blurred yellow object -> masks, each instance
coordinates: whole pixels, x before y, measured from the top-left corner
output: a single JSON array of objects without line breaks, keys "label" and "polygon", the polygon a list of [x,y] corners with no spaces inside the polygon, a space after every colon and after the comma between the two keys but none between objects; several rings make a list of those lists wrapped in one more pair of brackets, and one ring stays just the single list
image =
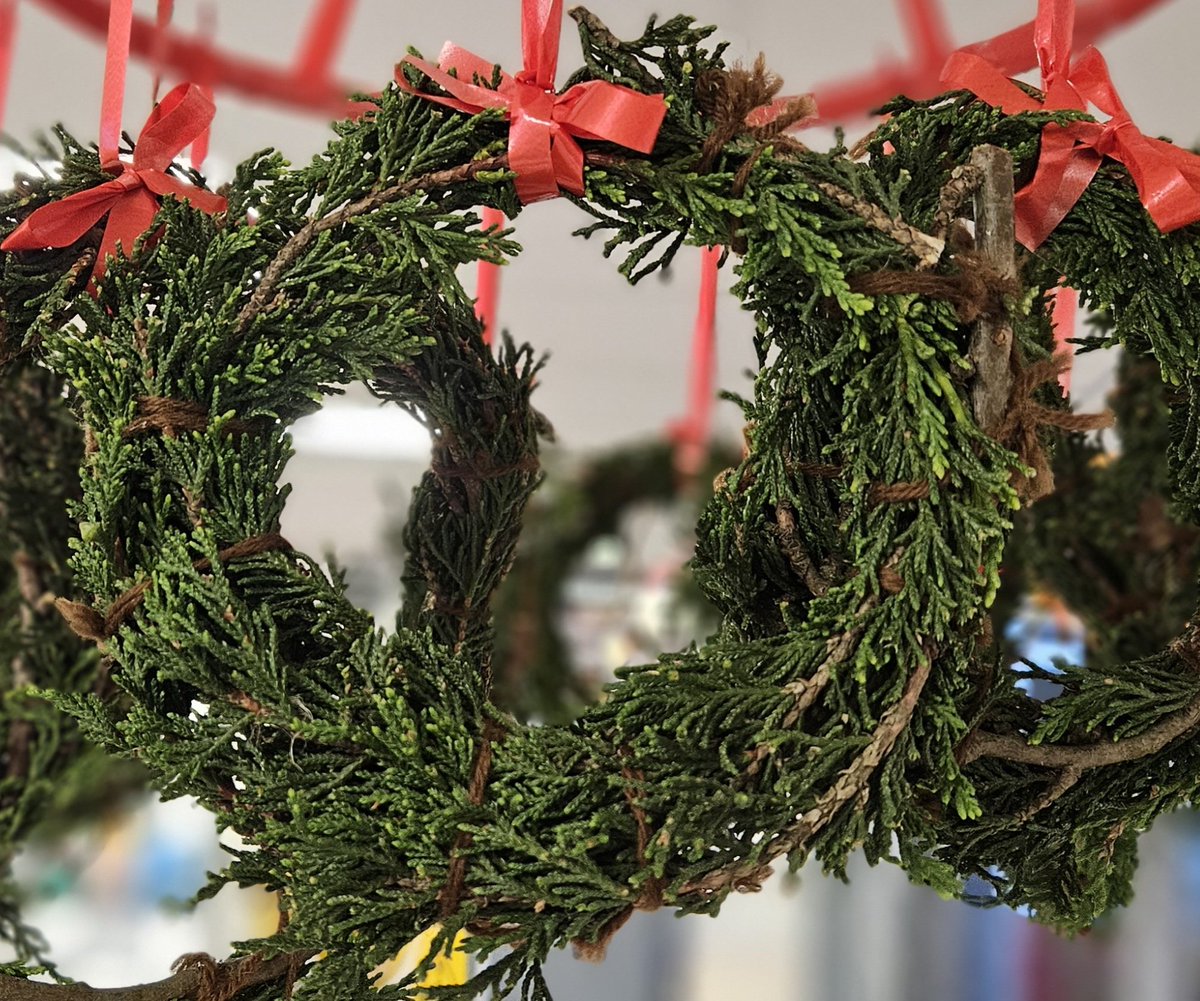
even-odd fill
[{"label": "blurred yellow object", "polygon": [[[380,967],[381,976],[378,985],[383,986],[396,982],[415,968],[427,954],[441,927],[434,925],[409,943],[391,960]],[[462,946],[467,934],[460,931],[455,938],[453,950],[447,956],[444,952],[438,955],[431,971],[420,984],[426,987],[457,985],[465,983],[469,975],[468,957]]]}]

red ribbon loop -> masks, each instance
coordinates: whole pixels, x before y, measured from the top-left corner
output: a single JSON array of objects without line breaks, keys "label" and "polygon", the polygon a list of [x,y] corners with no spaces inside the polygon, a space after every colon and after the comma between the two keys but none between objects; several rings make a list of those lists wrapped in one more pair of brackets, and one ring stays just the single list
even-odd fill
[{"label": "red ribbon loop", "polygon": [[1048,125],[1043,132],[1036,175],[1016,196],[1017,239],[1030,250],[1036,249],[1069,213],[1091,181],[1106,156],[1125,165],[1137,188],[1141,201],[1160,230],[1167,233],[1200,219],[1200,157],[1165,141],[1146,137],[1133,123],[1117,93],[1102,55],[1092,46],[1071,66],[1075,11],[1074,0],[1040,0],[1032,37],[1045,93],[1042,102],[1030,97],[997,67],[1020,63],[1008,36],[955,52],[942,72],[942,83],[957,89],[965,89],[1008,114],[1052,110],[1089,110],[1089,103],[1110,117],[1109,122],[1079,121],[1064,126]]},{"label": "red ribbon loop", "polygon": [[226,199],[164,173],[178,154],[208,127],[215,113],[214,105],[195,84],[181,84],[168,93],[150,114],[135,147],[131,163],[117,159],[103,164],[107,171],[121,171],[116,178],[44,206],[32,213],[0,245],[4,251],[38,250],[71,245],[108,214],[94,276],[103,275],[106,257],[122,250],[130,252],[137,238],[150,227],[160,205],[159,199],[167,195],[190,201],[196,208],[209,213],[225,211]]},{"label": "red ribbon loop", "polygon": [[[497,67],[462,48],[446,43],[436,66],[415,57],[405,57],[396,68],[396,83],[404,91],[472,115],[487,109],[502,109],[511,123],[509,142],[509,165],[514,172],[517,195],[526,204],[559,196],[561,190],[582,195],[584,154],[576,139],[603,140],[644,153],[651,152],[667,110],[662,95],[649,95],[603,81],[585,82],[556,95],[553,89],[557,67],[562,0],[523,0],[522,37],[524,68],[514,77],[502,72],[495,90],[474,81],[491,82]],[[402,70],[405,64],[415,67],[444,90],[448,96],[426,94],[411,87]]]}]

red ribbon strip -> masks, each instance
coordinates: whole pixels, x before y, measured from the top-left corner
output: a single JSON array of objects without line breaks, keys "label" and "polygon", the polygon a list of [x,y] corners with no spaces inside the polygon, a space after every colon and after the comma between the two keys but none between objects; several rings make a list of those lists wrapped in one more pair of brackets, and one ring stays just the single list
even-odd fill
[{"label": "red ribbon strip", "polygon": [[[442,50],[437,66],[409,55],[397,65],[396,80],[400,89],[459,111],[474,114],[487,109],[502,109],[511,123],[508,152],[518,197],[525,204],[558,196],[561,189],[577,195],[583,194],[583,152],[575,138],[607,141],[644,153],[651,152],[667,108],[662,95],[649,95],[603,81],[584,82],[556,95],[553,89],[557,67],[562,0],[522,0],[522,44],[524,67],[515,77],[502,73],[496,91],[471,81],[492,81],[495,65],[449,42]],[[405,64],[412,65],[445,90],[449,96],[430,95],[410,86],[402,70]]]},{"label": "red ribbon strip", "polygon": [[356,0],[319,0],[308,23],[303,43],[295,63],[297,76],[328,81],[330,68],[344,39]]},{"label": "red ribbon strip", "polygon": [[11,70],[13,47],[16,29],[16,0],[0,0],[0,124],[2,124],[7,105],[7,99]]},{"label": "red ribbon strip", "polygon": [[133,13],[133,0],[112,0],[109,16],[99,131],[99,153],[102,166],[117,160],[121,131],[121,124]]},{"label": "red ribbon strip", "polygon": [[106,257],[122,249],[129,253],[138,237],[151,226],[161,197],[169,195],[190,201],[196,208],[209,213],[225,211],[225,199],[168,175],[165,171],[180,152],[208,126],[216,110],[195,84],[181,84],[168,93],[150,114],[135,147],[131,163],[114,158],[101,163],[107,171],[120,171],[116,178],[44,206],[32,213],[0,246],[5,251],[33,250],[67,246],[79,239],[107,213],[108,219],[97,258],[95,276],[103,274]]},{"label": "red ribbon strip", "polygon": [[683,477],[693,477],[702,470],[711,435],[716,359],[716,327],[715,322],[719,264],[723,247],[706,247],[702,249],[701,274],[698,308],[694,325],[687,416],[668,427],[668,435],[675,443],[675,470]]},{"label": "red ribbon strip", "polygon": [[[482,334],[483,342],[489,345],[493,343],[497,324],[499,297],[499,266],[489,261],[480,260],[477,267],[477,282],[475,312],[483,327]],[[500,210],[492,208],[484,208],[482,212],[481,227],[484,231],[491,229],[503,229],[505,222],[505,216]]]},{"label": "red ribbon strip", "polygon": [[160,89],[165,67],[165,52],[166,32],[173,18],[174,12],[174,0],[157,0],[156,8],[154,41],[151,57],[151,63],[153,75],[152,82],[152,103],[157,103],[159,99]]},{"label": "red ribbon strip", "polygon": [[1019,62],[1013,49],[1018,37],[1013,33],[955,53],[947,63],[941,78],[948,87],[967,90],[1008,114],[1049,110],[1088,110],[1089,102],[1110,117],[1107,122],[1075,122],[1065,126],[1049,125],[1044,130],[1037,169],[1033,180],[1016,195],[1017,240],[1030,250],[1036,249],[1068,214],[1092,180],[1106,155],[1126,166],[1137,188],[1142,202],[1159,229],[1167,233],[1200,219],[1200,157],[1165,141],[1149,138],[1137,129],[1116,92],[1102,55],[1092,46],[1071,66],[1075,8],[1073,0],[1040,0],[1032,37],[1043,79],[1044,98],[1040,102],[1022,91],[996,64],[1007,67]]},{"label": "red ribbon strip", "polygon": [[1074,349],[1069,340],[1075,336],[1075,323],[1078,304],[1078,294],[1076,290],[1061,284],[1053,292],[1054,301],[1052,313],[1052,321],[1054,332],[1055,352],[1064,354],[1068,359],[1068,365],[1060,373],[1058,381],[1064,392],[1069,394],[1071,382],[1071,368],[1069,362],[1073,361]]}]

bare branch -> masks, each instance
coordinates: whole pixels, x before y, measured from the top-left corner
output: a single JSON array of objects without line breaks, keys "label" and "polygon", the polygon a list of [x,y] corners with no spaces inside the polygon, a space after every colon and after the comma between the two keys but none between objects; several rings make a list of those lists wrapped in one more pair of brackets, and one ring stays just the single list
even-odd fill
[{"label": "bare branch", "polygon": [[315,953],[311,951],[299,951],[266,959],[254,955],[218,963],[204,954],[190,954],[177,961],[173,975],[155,982],[126,987],[96,988],[84,983],[57,984],[0,976],[0,996],[6,1001],[233,1001],[247,989],[293,976]]}]

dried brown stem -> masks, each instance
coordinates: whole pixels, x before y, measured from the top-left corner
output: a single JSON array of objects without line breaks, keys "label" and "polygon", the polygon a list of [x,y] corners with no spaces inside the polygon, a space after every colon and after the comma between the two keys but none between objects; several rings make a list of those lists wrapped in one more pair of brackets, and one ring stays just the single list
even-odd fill
[{"label": "dried brown stem", "polygon": [[[975,239],[977,251],[1001,279],[1015,279],[1015,216],[1013,200],[1013,161],[1010,152],[994,146],[980,146],[974,150],[970,162],[980,180],[975,195]],[[979,320],[971,336],[969,354],[976,371],[971,393],[972,407],[978,426],[986,433],[991,433],[1004,421],[1009,402],[1012,380],[1009,361],[1013,339],[1012,327],[1007,317],[984,314]]]},{"label": "dried brown stem", "polygon": [[117,988],[96,988],[84,983],[54,984],[0,976],[0,996],[6,1001],[233,1001],[247,989],[285,979],[315,954],[310,951],[301,951],[266,959],[256,955],[218,963],[200,954],[186,956],[176,963],[174,975],[152,983]]},{"label": "dried brown stem", "polygon": [[474,179],[479,173],[507,169],[508,156],[501,155],[473,161],[455,167],[433,172],[383,188],[342,206],[326,215],[310,220],[288,239],[264,270],[258,286],[237,317],[234,329],[238,336],[275,300],[275,293],[284,275],[314,239],[323,232],[339,227],[354,218],[371,213],[388,203],[402,199],[418,192],[447,187]]},{"label": "dried brown stem", "polygon": [[875,731],[869,744],[849,766],[841,772],[832,787],[819,797],[816,804],[788,828],[781,832],[767,851],[767,858],[772,859],[801,850],[815,834],[822,830],[843,807],[862,794],[874,773],[911,720],[921,693],[931,671],[933,657],[926,655],[910,675],[901,698],[887,710]]},{"label": "dried brown stem", "polygon": [[911,720],[932,667],[933,657],[927,650],[925,656],[910,675],[900,699],[886,711],[867,746],[839,775],[834,784],[818,798],[814,806],[776,836],[759,860],[752,863],[735,864],[712,872],[681,887],[677,896],[697,894],[709,895],[731,889],[747,892],[756,891],[771,873],[770,863],[781,856],[803,850],[810,840],[825,827],[842,808],[865,795],[871,778]]},{"label": "dried brown stem", "polygon": [[827,182],[817,182],[815,186],[840,206],[858,217],[877,230],[891,237],[918,260],[918,270],[932,267],[938,263],[945,248],[945,239],[925,233],[900,219],[891,217],[877,205],[857,198],[849,191]]},{"label": "dried brown stem", "polygon": [[1165,717],[1153,727],[1139,734],[1119,740],[1079,745],[1032,745],[1020,736],[995,734],[985,731],[976,731],[967,737],[959,747],[958,756],[961,765],[965,765],[982,758],[996,758],[1013,762],[1051,768],[1072,768],[1083,770],[1124,763],[1154,754],[1200,725],[1200,695],[1185,707]]}]

